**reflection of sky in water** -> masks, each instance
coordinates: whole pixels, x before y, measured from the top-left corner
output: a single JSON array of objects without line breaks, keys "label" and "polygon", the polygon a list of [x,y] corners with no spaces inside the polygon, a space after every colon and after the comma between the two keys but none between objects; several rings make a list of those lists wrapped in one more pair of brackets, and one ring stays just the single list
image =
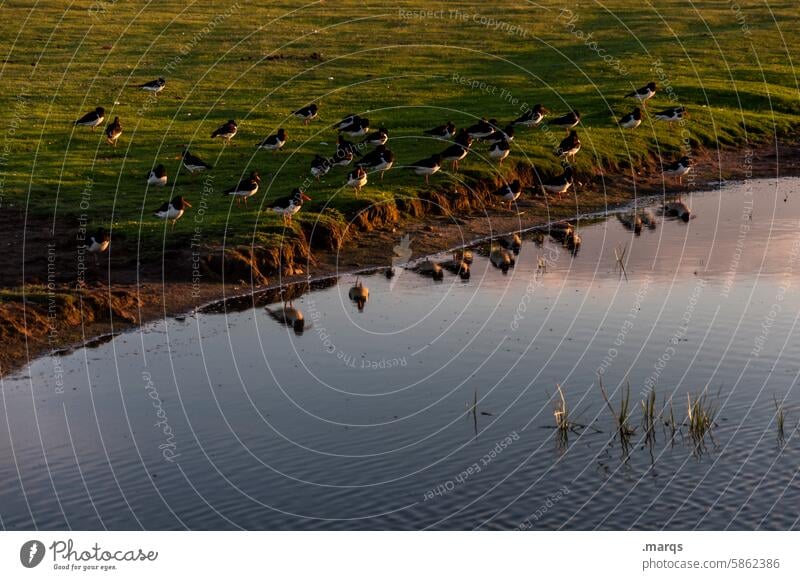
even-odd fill
[{"label": "reflection of sky in water", "polygon": [[[0,457],[0,516],[5,527],[217,528],[222,527],[516,527],[530,520],[538,527],[789,528],[800,513],[794,476],[798,443],[790,437],[782,454],[776,442],[773,396],[788,398],[787,438],[797,422],[795,382],[800,362],[794,328],[799,302],[795,285],[800,202],[792,194],[794,180],[739,186],[686,199],[698,217],[687,223],[668,220],[636,237],[616,220],[582,227],[583,246],[575,259],[554,242],[524,244],[515,269],[505,276],[477,256],[468,283],[449,274],[441,284],[405,271],[390,282],[380,275],[365,277],[371,295],[363,314],[346,297],[353,279],[294,301],[311,325],[300,337],[259,310],[167,322],[64,357],[40,359],[24,375],[4,380]],[[685,413],[685,394],[709,386],[720,409],[715,439],[699,457],[681,437],[670,446],[661,430],[651,451],[638,442],[627,461],[609,435],[610,420],[595,379],[600,369],[612,394],[628,380],[637,403],[643,386],[654,383],[659,401],[674,394],[676,415]],[[553,441],[551,396],[561,383],[579,421],[598,428],[573,437],[562,450]],[[626,245],[628,281],[619,278],[613,250]],[[569,490],[538,521],[530,517],[562,487]],[[55,394],[54,370],[64,368],[65,393]],[[478,391],[477,439],[468,409]],[[173,464],[162,459],[165,446],[179,454]],[[548,258],[546,274],[536,271],[539,256]],[[445,495],[427,493],[441,485],[447,487]]]}]

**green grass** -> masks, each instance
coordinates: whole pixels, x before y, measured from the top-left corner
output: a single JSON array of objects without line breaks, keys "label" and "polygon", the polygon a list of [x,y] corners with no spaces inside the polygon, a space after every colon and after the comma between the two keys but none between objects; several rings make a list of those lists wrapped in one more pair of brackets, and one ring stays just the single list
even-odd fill
[{"label": "green grass", "polygon": [[[556,113],[578,108],[584,115],[579,131],[585,146],[576,160],[579,174],[593,174],[600,165],[616,170],[639,165],[656,153],[670,158],[681,150],[681,133],[646,121],[636,132],[622,132],[613,121],[634,106],[621,96],[650,80],[671,85],[679,102],[689,107],[688,139],[693,146],[739,145],[790,132],[797,124],[797,82],[789,59],[797,60],[796,5],[788,1],[748,5],[743,13],[750,35],[745,35],[727,2],[668,0],[653,4],[623,0],[581,4],[574,30],[592,34],[599,47],[624,64],[629,74],[624,77],[566,28],[559,3],[545,2],[551,12],[524,2],[463,3],[326,1],[306,4],[285,1],[194,4],[166,0],[146,8],[135,2],[62,2],[44,0],[32,11],[28,2],[3,2],[0,119],[3,180],[0,203],[69,221],[81,214],[81,192],[92,179],[87,215],[92,225],[112,226],[117,240],[136,246],[140,237],[145,257],[162,251],[164,226],[149,214],[171,195],[184,194],[195,206],[168,236],[168,243],[186,243],[199,227],[202,243],[276,243],[282,226],[278,216],[258,210],[305,181],[313,153],[332,154],[336,134],[327,127],[349,112],[359,113],[388,128],[399,166],[441,150],[444,145],[422,137],[422,131],[451,119],[461,127],[484,115],[506,122],[519,115],[521,103],[542,103]],[[366,204],[419,195],[424,181],[399,168],[389,172],[382,183],[374,174],[359,200],[344,185],[345,169],[334,169],[321,184],[312,183],[303,219],[313,221],[317,212],[340,222]],[[501,169],[471,154],[458,175],[434,175],[431,188],[489,178],[498,180],[519,164],[532,164],[548,174],[559,170],[551,149],[563,133],[519,129],[509,161]],[[124,131],[116,151],[103,143],[102,132],[72,127],[70,122],[99,104],[121,119]],[[236,208],[220,193],[254,168],[262,172],[262,189],[247,209]],[[179,170],[179,146],[185,144],[214,166],[211,190],[203,199],[203,178],[192,181]],[[280,127],[286,127],[291,141],[280,155],[255,151],[254,144]],[[208,139],[211,131],[230,117],[241,125],[232,148]],[[467,15],[466,22],[449,17],[407,18],[400,10],[457,8]],[[322,119],[305,128],[288,113],[312,101],[320,103]],[[159,161],[168,167],[170,187],[146,191],[144,177]],[[169,84],[156,103],[131,86],[164,75]],[[521,27],[527,37],[496,31],[473,20],[474,13]],[[453,81],[454,74],[496,87],[493,95]],[[663,91],[649,104],[652,110],[672,105]],[[661,60],[668,78],[662,80],[652,66]],[[202,200],[208,204],[200,224],[194,218]],[[500,95],[502,91],[519,100],[516,105]]]}]

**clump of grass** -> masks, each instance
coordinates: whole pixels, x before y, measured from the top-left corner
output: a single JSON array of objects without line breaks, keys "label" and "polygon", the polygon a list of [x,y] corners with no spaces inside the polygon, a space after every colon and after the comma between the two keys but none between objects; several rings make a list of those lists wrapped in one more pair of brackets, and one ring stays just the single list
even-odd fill
[{"label": "clump of grass", "polygon": [[665,400],[664,406],[664,410],[662,413],[663,420],[666,427],[670,428],[671,432],[671,438],[673,438],[678,430],[678,425],[675,419],[673,400],[670,396],[668,406]]},{"label": "clump of grass", "polygon": [[715,422],[716,410],[705,389],[701,394],[694,397],[689,393],[687,393],[687,421],[689,434],[696,443],[701,443],[705,440],[706,436],[711,436],[711,431],[716,424]]},{"label": "clump of grass", "polygon": [[570,419],[570,410],[565,398],[563,391],[559,383],[556,385],[559,398],[555,403],[554,416],[556,424],[556,428],[562,437],[566,437],[568,433],[573,427],[573,425]]},{"label": "clump of grass", "polygon": [[773,398],[776,410],[776,421],[778,433],[778,437],[779,441],[784,441],[785,437],[785,410],[782,402],[778,402],[777,398],[774,395]]},{"label": "clump of grass", "polygon": [[646,442],[650,443],[654,442],[655,438],[656,416],[656,393],[654,388],[653,390],[649,391],[645,398],[640,402],[642,410],[642,421],[641,426],[645,433]]},{"label": "clump of grass", "polygon": [[614,419],[615,426],[615,430],[623,442],[627,442],[631,436],[635,434],[635,427],[632,426],[630,420],[631,416],[630,397],[630,383],[627,383],[627,390],[622,396],[619,405],[619,410],[616,412],[606,392],[602,380],[600,376],[599,383],[602,395]]}]

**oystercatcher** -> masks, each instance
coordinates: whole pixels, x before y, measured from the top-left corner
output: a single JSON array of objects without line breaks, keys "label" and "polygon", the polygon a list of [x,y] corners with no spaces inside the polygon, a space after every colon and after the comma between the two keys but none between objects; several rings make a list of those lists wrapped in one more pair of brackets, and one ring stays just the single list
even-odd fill
[{"label": "oystercatcher", "polygon": [[339,132],[346,134],[352,137],[358,137],[366,135],[369,131],[370,123],[369,119],[365,118],[357,118],[349,125],[347,125],[339,129]]},{"label": "oystercatcher", "polygon": [[231,140],[236,134],[238,130],[238,126],[234,119],[230,119],[211,133],[211,138],[221,137],[225,142],[227,144],[229,144]]},{"label": "oystercatcher", "polygon": [[387,128],[381,127],[378,130],[366,136],[362,143],[364,143],[376,146],[383,145],[387,142],[389,137]]},{"label": "oystercatcher", "polygon": [[189,152],[188,148],[185,148],[182,157],[182,161],[184,168],[192,175],[214,168],[208,164],[198,157]]},{"label": "oystercatcher", "polygon": [[513,267],[515,263],[515,259],[509,251],[501,246],[493,243],[490,248],[490,260],[493,265],[501,270],[505,274],[508,272],[509,268]]},{"label": "oystercatcher", "polygon": [[426,184],[429,184],[429,177],[439,171],[441,167],[441,155],[436,154],[428,158],[423,159],[412,164],[410,166],[417,175],[424,175]]},{"label": "oystercatcher", "polygon": [[163,204],[153,213],[154,216],[164,220],[171,221],[173,230],[175,224],[184,214],[186,208],[192,208],[191,204],[180,195],[175,197],[170,201]]},{"label": "oystercatcher", "polygon": [[87,251],[93,254],[97,263],[98,260],[97,255],[106,251],[110,245],[110,237],[104,228],[99,228],[97,231],[89,235],[87,242],[85,245]]},{"label": "oystercatcher", "polygon": [[519,125],[527,127],[532,127],[541,123],[545,116],[550,112],[540,104],[536,104],[533,108],[528,110],[515,120],[512,123],[512,125]]},{"label": "oystercatcher", "polygon": [[688,117],[688,113],[685,107],[681,106],[670,108],[654,113],[655,118],[658,120],[670,123],[678,122]]},{"label": "oystercatcher", "polygon": [[167,185],[167,175],[165,167],[163,164],[159,164],[149,173],[147,181],[148,185],[162,186],[162,187]]},{"label": "oystercatcher", "polygon": [[512,183],[504,185],[492,193],[494,195],[504,200],[509,202],[509,211],[514,201],[516,201],[520,196],[522,191],[521,182],[516,178]]},{"label": "oystercatcher", "polygon": [[247,199],[257,193],[261,179],[259,173],[256,171],[251,171],[249,178],[242,180],[235,186],[223,192],[223,195],[228,195],[233,196],[237,204],[240,204],[243,198],[245,205],[247,205]]},{"label": "oystercatcher", "polygon": [[424,131],[424,134],[445,139],[451,139],[456,133],[456,126],[450,121],[448,121],[447,124],[438,126],[433,129]]},{"label": "oystercatcher", "polygon": [[580,123],[580,114],[576,109],[566,114],[552,120],[547,124],[565,128],[565,132],[569,133],[569,130],[576,126]]},{"label": "oystercatcher", "polygon": [[108,125],[105,130],[105,134],[107,143],[115,147],[118,140],[122,133],[122,128],[118,117],[119,116],[115,117],[113,122]]},{"label": "oystercatcher", "polygon": [[494,142],[490,147],[489,152],[490,157],[498,160],[501,166],[503,161],[510,153],[510,144],[506,139]]},{"label": "oystercatcher", "polygon": [[392,167],[394,163],[395,157],[392,151],[388,149],[385,145],[378,145],[374,150],[366,155],[359,161],[357,165],[373,171],[380,171],[382,180],[384,173]]},{"label": "oystercatcher", "polygon": [[622,127],[628,129],[632,129],[636,128],[641,124],[642,120],[642,113],[640,108],[636,107],[632,112],[627,114],[620,119],[619,118],[618,124]]},{"label": "oystercatcher", "polygon": [[502,131],[498,129],[483,140],[490,145],[504,140],[509,142],[513,141],[514,137],[514,129],[513,125],[507,125]]},{"label": "oystercatcher", "polygon": [[334,125],[334,129],[339,130],[345,127],[352,125],[354,121],[355,121],[361,118],[357,115],[353,114],[349,114],[340,121]]},{"label": "oystercatcher", "polygon": [[157,94],[161,92],[165,88],[166,82],[162,76],[157,79],[137,86],[142,90]]},{"label": "oystercatcher", "polygon": [[74,125],[81,126],[87,126],[92,128],[92,130],[103,123],[105,116],[105,111],[103,107],[98,107],[93,111],[88,113],[74,122]]},{"label": "oystercatcher", "polygon": [[441,155],[442,161],[448,161],[452,163],[452,170],[454,171],[458,170],[459,162],[466,157],[473,141],[467,132],[463,129],[461,129],[455,139],[455,143],[444,150]]},{"label": "oystercatcher", "polygon": [[653,97],[656,93],[657,86],[655,82],[649,82],[647,85],[625,95],[626,98],[634,98],[638,100],[642,103],[642,106],[646,108],[646,101]]},{"label": "oystercatcher", "polygon": [[292,114],[296,117],[303,120],[304,125],[308,125],[312,119],[317,118],[319,110],[317,105],[312,103],[312,104],[292,112]]},{"label": "oystercatcher", "polygon": [[368,178],[366,173],[363,167],[358,167],[350,172],[347,179],[347,185],[354,188],[357,197],[362,187],[363,187],[367,184]]},{"label": "oystercatcher", "polygon": [[317,153],[311,163],[311,174],[319,181],[321,177],[327,174],[330,170],[332,163],[332,161],[318,154]]},{"label": "oystercatcher", "polygon": [[471,126],[466,129],[467,133],[474,139],[483,139],[494,133],[497,129],[497,122],[494,118],[488,121],[483,117],[479,122]]},{"label": "oystercatcher", "polygon": [[578,153],[581,147],[581,143],[576,131],[572,130],[569,135],[569,136],[562,140],[556,151],[557,156],[567,159],[571,158],[574,160],[575,155]]},{"label": "oystercatcher", "polygon": [[542,182],[542,187],[545,192],[555,194],[561,194],[567,192],[573,184],[574,178],[574,174],[573,169],[569,166],[567,166],[561,175],[547,182]]},{"label": "oystercatcher", "polygon": [[352,161],[355,156],[361,157],[357,146],[351,142],[346,140],[342,135],[339,135],[337,139],[337,149],[333,161],[334,165],[341,166],[348,166]]},{"label": "oystercatcher", "polygon": [[691,160],[687,155],[677,161],[664,165],[663,170],[664,175],[678,178],[679,184],[682,184],[682,177],[690,172],[692,168]]},{"label": "oystercatcher", "polygon": [[270,135],[258,144],[258,148],[273,151],[273,152],[278,151],[286,144],[288,136],[284,128],[279,128],[276,134]]},{"label": "oystercatcher", "polygon": [[279,198],[273,202],[272,210],[276,213],[281,214],[285,225],[291,223],[293,215],[300,211],[304,202],[312,200],[300,189],[296,187],[293,191],[291,196]]}]

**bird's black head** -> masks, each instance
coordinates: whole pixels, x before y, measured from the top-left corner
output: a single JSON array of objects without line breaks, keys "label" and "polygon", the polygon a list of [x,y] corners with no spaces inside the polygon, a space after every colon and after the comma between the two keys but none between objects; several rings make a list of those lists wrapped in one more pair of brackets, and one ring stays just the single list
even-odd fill
[{"label": "bird's black head", "polygon": [[493,119],[489,119],[488,123],[494,127],[498,127],[497,126],[498,123],[496,119],[492,118]]},{"label": "bird's black head", "polygon": [[633,111],[633,115],[635,119],[640,119],[641,117],[641,109],[638,107],[636,107]]},{"label": "bird's black head", "polygon": [[657,86],[655,82],[649,82],[647,85],[647,89],[648,89],[651,91],[655,91]]},{"label": "bird's black head", "polygon": [[250,179],[260,183],[261,180],[259,172],[254,170],[250,174]]},{"label": "bird's black head", "polygon": [[308,108],[312,113],[316,113],[318,111],[318,107],[317,105],[312,103]]},{"label": "bird's black head", "polygon": [[105,114],[105,109],[102,107],[97,107],[95,110],[96,114],[99,116],[104,116]]},{"label": "bird's black head", "polygon": [[543,106],[542,104],[536,104],[532,109],[534,113],[546,113],[547,111]]},{"label": "bird's black head", "polygon": [[190,203],[180,195],[178,195],[171,200],[171,203],[174,208],[179,210],[188,207],[192,207]]},{"label": "bird's black head", "polygon": [[281,139],[285,139],[287,136],[287,134],[284,128],[279,128],[277,132],[278,137]]},{"label": "bird's black head", "polygon": [[238,125],[237,124],[235,120],[231,119],[230,118],[227,122],[227,124],[232,125],[233,125],[234,127]]},{"label": "bird's black head", "polygon": [[154,170],[154,172],[157,174],[163,174],[165,171],[165,166],[162,164],[158,164]]},{"label": "bird's black head", "polygon": [[514,135],[514,129],[513,125],[509,124],[503,129],[503,133],[508,137],[513,137]]},{"label": "bird's black head", "polygon": [[376,145],[375,150],[376,152],[381,153],[385,152],[386,150],[387,149],[385,144],[378,144],[380,145]]},{"label": "bird's black head", "polygon": [[455,124],[451,121],[448,121],[446,126],[449,132],[454,132],[456,128]]},{"label": "bird's black head", "polygon": [[515,191],[520,189],[521,188],[521,184],[519,180],[520,179],[515,179],[511,184],[511,188]]},{"label": "bird's black head", "polygon": [[578,110],[573,110],[572,112],[574,117],[577,119],[580,119],[580,114]]},{"label": "bird's black head", "polygon": [[119,116],[115,116],[114,120],[114,124],[118,124],[119,122]]},{"label": "bird's black head", "polygon": [[104,242],[109,241],[110,237],[107,231],[102,226],[95,232],[94,237],[96,242]]},{"label": "bird's black head", "polygon": [[572,130],[570,133],[570,137],[574,139],[577,138],[577,132],[576,130]]},{"label": "bird's black head", "polygon": [[388,129],[384,127],[380,127],[379,130],[379,132],[384,134],[388,136]]},{"label": "bird's black head", "polygon": [[363,127],[369,127],[370,124],[370,120],[367,118],[362,118],[360,121],[360,126]]},{"label": "bird's black head", "polygon": [[440,154],[434,154],[431,158],[431,159],[434,163],[439,164],[441,163],[442,158]]},{"label": "bird's black head", "polygon": [[679,161],[679,165],[686,167],[691,165],[691,159],[687,156],[683,156]]},{"label": "bird's black head", "polygon": [[564,168],[563,177],[568,180],[571,180],[574,174],[574,170],[573,169],[570,165],[566,165]]},{"label": "bird's black head", "polygon": [[293,325],[293,329],[296,334],[300,335],[303,333],[305,324],[305,320],[302,318],[298,318],[294,320]]},{"label": "bird's black head", "polygon": [[165,84],[165,82],[166,82],[164,77],[160,77],[159,76],[158,81],[161,84]]}]

